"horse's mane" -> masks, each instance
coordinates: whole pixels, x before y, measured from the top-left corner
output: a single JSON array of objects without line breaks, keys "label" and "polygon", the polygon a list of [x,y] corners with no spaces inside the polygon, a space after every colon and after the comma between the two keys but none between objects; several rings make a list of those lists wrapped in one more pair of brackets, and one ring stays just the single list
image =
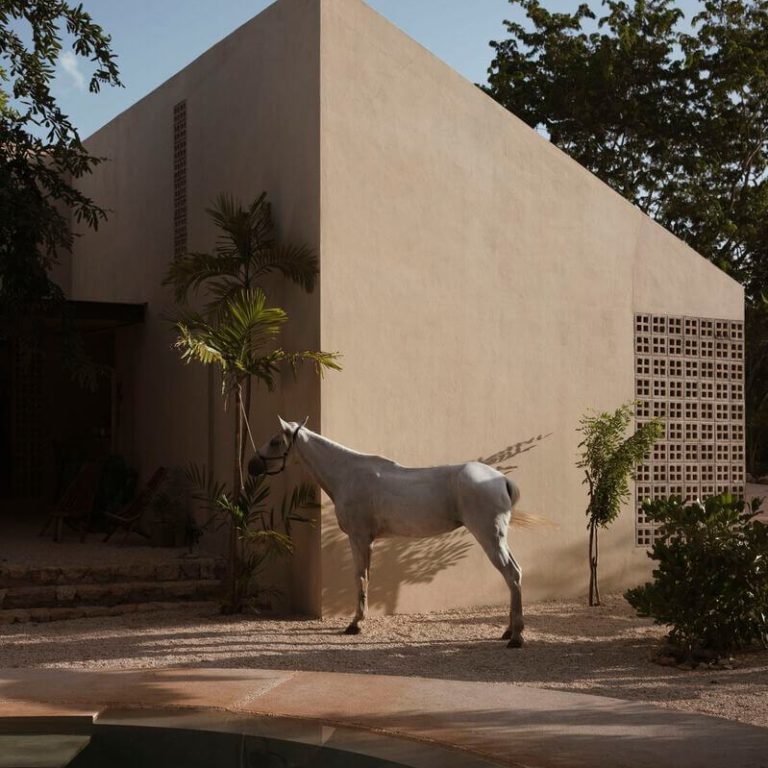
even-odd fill
[{"label": "horse's mane", "polygon": [[358,458],[373,461],[390,467],[401,466],[396,462],[390,458],[374,454],[366,453],[355,450],[341,444],[325,436],[315,432],[305,427],[304,430],[321,443],[329,446],[353,459]]}]

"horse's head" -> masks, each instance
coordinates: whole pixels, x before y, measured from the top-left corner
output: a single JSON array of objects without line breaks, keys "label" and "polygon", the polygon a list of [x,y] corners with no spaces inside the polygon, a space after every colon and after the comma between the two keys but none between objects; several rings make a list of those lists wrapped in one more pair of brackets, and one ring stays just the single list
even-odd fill
[{"label": "horse's head", "polygon": [[286,422],[278,415],[280,430],[258,449],[248,464],[248,473],[254,476],[278,474],[284,470],[293,453],[292,449],[296,441],[299,431],[307,424],[308,416],[302,423],[292,422]]}]

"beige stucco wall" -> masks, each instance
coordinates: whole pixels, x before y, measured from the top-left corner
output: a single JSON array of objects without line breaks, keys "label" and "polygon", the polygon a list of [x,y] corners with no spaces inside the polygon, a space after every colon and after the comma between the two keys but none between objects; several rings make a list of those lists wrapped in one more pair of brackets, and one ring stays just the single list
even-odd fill
[{"label": "beige stucco wall", "polygon": [[[579,417],[588,409],[611,409],[633,397],[633,311],[741,318],[742,289],[359,0],[322,1],[321,74],[322,346],[344,351],[345,372],[322,385],[322,431],[346,445],[389,456],[407,465],[428,465],[484,457],[512,445],[514,476],[522,491],[520,508],[556,521],[558,530],[511,530],[510,544],[524,571],[524,594],[529,598],[584,594],[586,587],[585,491],[576,467]],[[384,541],[374,549],[371,601],[374,611],[420,611],[506,601],[506,586],[475,544],[458,535],[423,543]],[[604,590],[634,584],[650,570],[645,551],[634,546],[634,519],[628,508],[604,538],[600,563]],[[328,509],[323,520],[323,605],[325,612],[349,612],[354,602],[349,555]]]},{"label": "beige stucco wall", "polygon": [[[319,247],[319,7],[314,0],[282,0],[229,36],[87,140],[88,150],[109,159],[83,185],[84,192],[112,211],[107,224],[77,240],[71,268],[71,298],[126,302],[148,302],[146,323],[121,345],[118,365],[123,383],[122,448],[146,476],[159,464],[186,466],[190,461],[211,462],[222,479],[231,478],[232,415],[223,411],[217,388],[211,393],[207,372],[199,365],[183,366],[172,346],[174,335],[162,315],[171,309],[171,293],[160,284],[173,253],[173,105],[187,99],[187,171],[188,249],[212,250],[217,232],[204,212],[219,192],[226,192],[247,203],[267,189],[282,237]],[[305,372],[271,397],[261,390],[253,414],[256,439],[263,440],[277,429],[275,412],[308,415],[318,424],[318,391],[313,374]],[[269,298],[286,309],[291,320],[282,339],[287,348],[317,348],[319,292],[309,296],[278,283],[269,286]],[[295,605],[306,610],[319,609],[307,602],[317,581],[312,570],[318,533],[305,533],[295,568]],[[209,449],[209,428],[212,432],[212,453]]]}]

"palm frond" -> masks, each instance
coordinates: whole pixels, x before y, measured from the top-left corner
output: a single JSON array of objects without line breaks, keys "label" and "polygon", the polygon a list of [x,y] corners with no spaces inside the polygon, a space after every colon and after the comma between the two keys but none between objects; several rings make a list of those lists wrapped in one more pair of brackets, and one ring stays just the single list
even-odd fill
[{"label": "palm frond", "polygon": [[319,509],[320,505],[316,498],[315,487],[311,484],[307,483],[303,483],[293,488],[290,497],[284,496],[281,503],[280,512],[280,517],[287,535],[291,536],[293,523],[309,523],[311,526],[314,522],[313,519],[300,513],[299,510],[306,509]]},{"label": "palm frond", "polygon": [[183,361],[188,364],[195,361],[208,365],[213,364],[218,364],[226,371],[228,367],[228,357],[227,350],[223,346],[214,326],[207,322],[200,314],[189,313],[176,319],[174,323],[177,333],[177,339],[173,346],[178,350]]},{"label": "palm frond", "polygon": [[316,351],[285,352],[281,350],[282,354],[282,359],[289,364],[293,372],[296,373],[299,367],[305,362],[310,362],[314,364],[315,372],[322,378],[326,369],[341,371],[341,366],[339,362],[341,354],[337,352],[331,353]]},{"label": "palm frond", "polygon": [[274,246],[256,251],[253,256],[254,270],[252,274],[254,278],[273,272],[277,272],[310,294],[314,289],[319,271],[318,259],[315,253],[307,246],[299,245],[274,245]]},{"label": "palm frond", "polygon": [[266,298],[261,289],[238,289],[221,305],[214,317],[191,311],[182,312],[174,320],[178,336],[175,345],[185,363],[195,361],[205,364],[218,364],[222,369],[224,391],[228,390],[232,383],[228,378],[249,375],[274,376],[279,362],[283,356],[280,351],[267,351],[274,343],[288,317],[281,308],[266,306]]},{"label": "palm frond", "polygon": [[280,555],[293,553],[294,549],[293,542],[289,536],[281,532],[274,530],[247,530],[243,536],[243,540],[261,546],[268,556]]},{"label": "palm frond", "polygon": [[341,370],[339,360],[341,356],[337,353],[314,352],[310,351],[288,352],[280,348],[278,348],[269,353],[260,352],[249,357],[243,370],[244,374],[254,376],[267,386],[269,391],[273,391],[278,377],[282,372],[284,366],[286,362],[295,376],[302,364],[308,361],[313,362],[317,373],[322,377],[326,369]]},{"label": "palm frond", "polygon": [[270,494],[270,488],[266,481],[266,477],[262,475],[257,477],[250,476],[246,481],[241,492],[241,496],[246,504],[252,508],[262,508],[266,511],[265,503]]},{"label": "palm frond", "polygon": [[225,314],[227,302],[236,296],[244,287],[240,281],[236,281],[225,278],[210,281],[206,286],[206,290],[210,299],[206,306],[207,313],[211,315],[221,314]]},{"label": "palm frond", "polygon": [[240,268],[240,263],[234,256],[225,254],[210,254],[193,252],[177,258],[172,261],[162,281],[163,286],[173,286],[174,295],[177,302],[187,302],[190,292],[196,292],[209,280],[220,278],[236,278]]},{"label": "palm frond", "polygon": [[273,226],[271,215],[271,207],[266,199],[266,193],[262,193],[246,210],[228,194],[219,194],[212,207],[206,210],[220,232],[215,249],[217,254],[226,258],[236,258],[243,267],[247,268],[251,261],[254,253],[262,249],[272,247],[272,234]]},{"label": "palm frond", "polygon": [[280,307],[266,307],[266,297],[260,288],[240,290],[229,297],[222,308],[223,318],[216,323],[220,331],[226,338],[236,339],[246,347],[245,351],[262,348],[274,340],[279,335],[282,325],[288,320],[287,315]]},{"label": "palm frond", "polygon": [[251,228],[251,237],[257,249],[271,248],[274,241],[274,226],[271,205],[267,199],[267,192],[262,192],[250,205],[248,210]]},{"label": "palm frond", "polygon": [[223,254],[236,253],[243,242],[243,221],[246,215],[241,206],[233,197],[225,193],[220,193],[215,199],[211,207],[205,210],[219,231],[217,241],[216,252]]},{"label": "palm frond", "polygon": [[270,392],[274,390],[276,381],[281,371],[281,364],[284,358],[284,353],[280,348],[267,353],[263,352],[254,354],[247,360],[244,369],[244,373],[248,375],[253,376],[263,383]]},{"label": "palm frond", "polygon": [[201,503],[204,509],[211,513],[211,517],[200,527],[206,529],[221,511],[222,500],[227,499],[226,486],[215,478],[213,474],[204,466],[191,463],[184,472],[184,476],[191,490],[191,498]]}]

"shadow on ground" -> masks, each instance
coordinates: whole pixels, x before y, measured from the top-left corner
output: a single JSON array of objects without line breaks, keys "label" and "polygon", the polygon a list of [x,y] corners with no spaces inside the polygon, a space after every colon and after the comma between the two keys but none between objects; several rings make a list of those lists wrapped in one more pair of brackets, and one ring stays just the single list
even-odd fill
[{"label": "shadow on ground", "polygon": [[[692,702],[689,708],[707,712],[717,712],[717,695],[727,690],[756,701],[768,698],[768,651],[741,656],[741,667],[733,670],[699,670],[689,672],[657,666],[648,661],[662,631],[635,617],[619,597],[612,597],[601,609],[592,610],[574,603],[542,603],[532,606],[527,616],[527,647],[510,651],[499,638],[504,625],[504,610],[483,610],[423,616],[372,618],[364,635],[353,637],[339,635],[345,621],[246,619],[186,613],[122,617],[7,628],[0,637],[0,667],[83,667],[72,672],[73,684],[89,686],[89,670],[178,667],[238,668],[275,670],[368,673],[470,681],[515,683],[656,703]],[[9,696],[8,690],[0,690],[0,699]],[[746,709],[743,719],[755,718]]]}]

